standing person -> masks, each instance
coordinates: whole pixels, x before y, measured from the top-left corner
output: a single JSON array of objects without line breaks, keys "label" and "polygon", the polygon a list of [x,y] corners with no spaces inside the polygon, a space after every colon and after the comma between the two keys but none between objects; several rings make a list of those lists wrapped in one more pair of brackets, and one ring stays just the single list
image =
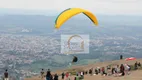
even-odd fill
[{"label": "standing person", "polygon": [[8,73],[6,68],[4,75],[4,80],[8,80]]},{"label": "standing person", "polygon": [[69,73],[67,71],[66,76],[66,80],[70,79],[67,77],[69,77]]},{"label": "standing person", "polygon": [[56,73],[54,76],[54,80],[58,80],[58,75]]},{"label": "standing person", "polygon": [[117,65],[116,68],[116,73],[119,73],[120,72],[119,67],[119,65]]},{"label": "standing person", "polygon": [[74,79],[75,80],[80,80],[78,75],[78,73]]},{"label": "standing person", "polygon": [[83,73],[81,70],[81,79],[83,79],[84,78]]},{"label": "standing person", "polygon": [[123,63],[122,65],[121,63],[120,70],[120,71],[123,77],[125,74],[124,70],[125,70]]},{"label": "standing person", "polygon": [[83,75],[85,75],[85,72],[83,70]]},{"label": "standing person", "polygon": [[65,75],[63,71],[62,75],[62,79],[64,80],[64,77]]},{"label": "standing person", "polygon": [[100,67],[97,67],[98,71],[98,73],[101,73],[101,71]]},{"label": "standing person", "polygon": [[138,69],[138,65],[137,60],[135,64],[134,63],[135,69],[136,71]]},{"label": "standing person", "polygon": [[50,80],[53,80],[53,75],[51,73]]},{"label": "standing person", "polygon": [[129,68],[128,72],[129,71],[131,70],[131,66],[127,64],[127,65]]},{"label": "standing person", "polygon": [[125,64],[125,71],[127,75],[129,75],[129,71],[130,67],[129,68],[128,64]]},{"label": "standing person", "polygon": [[122,54],[121,56],[120,54],[120,60],[124,59],[123,58]]},{"label": "standing person", "polygon": [[102,75],[105,76],[107,75],[105,71],[105,67],[102,67]]},{"label": "standing person", "polygon": [[46,80],[50,80],[51,75],[50,70],[49,68],[46,75]]},{"label": "standing person", "polygon": [[138,66],[141,67],[141,63],[139,61]]},{"label": "standing person", "polygon": [[44,69],[42,69],[41,74],[41,80],[45,79],[44,78]]},{"label": "standing person", "polygon": [[95,74],[98,75],[98,71],[96,67],[95,72]]},{"label": "standing person", "polygon": [[91,70],[90,68],[89,73],[92,77],[92,69]]},{"label": "standing person", "polygon": [[102,75],[104,75],[105,74],[104,69],[104,67],[103,66],[101,72],[102,70]]},{"label": "standing person", "polygon": [[67,73],[69,74],[68,79],[69,80],[71,80],[71,73]]},{"label": "standing person", "polygon": [[86,76],[88,73],[88,71],[85,71]]}]

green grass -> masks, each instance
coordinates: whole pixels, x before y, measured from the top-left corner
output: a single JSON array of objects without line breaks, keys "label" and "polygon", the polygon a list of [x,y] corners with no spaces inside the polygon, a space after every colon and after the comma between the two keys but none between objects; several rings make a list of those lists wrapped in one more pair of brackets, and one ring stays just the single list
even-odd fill
[{"label": "green grass", "polygon": [[[134,65],[130,65],[132,71],[135,70],[135,69]],[[138,70],[142,70],[142,67],[138,67]]]},{"label": "green grass", "polygon": [[67,71],[73,75],[76,75],[76,72],[80,72],[84,70],[82,69],[71,69]]},{"label": "green grass", "polygon": [[142,67],[140,67],[139,70],[142,70]]}]

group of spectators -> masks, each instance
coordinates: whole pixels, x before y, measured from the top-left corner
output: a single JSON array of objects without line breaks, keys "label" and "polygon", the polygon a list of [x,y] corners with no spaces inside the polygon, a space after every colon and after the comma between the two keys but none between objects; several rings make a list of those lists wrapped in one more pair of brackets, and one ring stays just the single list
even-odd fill
[{"label": "group of spectators", "polygon": [[[94,75],[102,74],[100,75],[107,76],[112,76],[110,75],[117,76],[123,76],[127,74],[128,75],[131,73],[128,71],[132,70],[132,66],[131,66],[127,64],[120,64],[122,65],[118,65],[112,66],[110,65],[106,67],[100,67],[102,68],[98,67],[94,69],[93,68],[89,69],[89,74],[91,75],[95,74]],[[136,62],[133,67],[134,67],[134,70],[136,70],[141,67],[141,63],[139,62],[140,63]],[[94,70],[94,74],[93,72]]]},{"label": "group of spectators", "polygon": [[52,75],[50,71],[50,69],[48,69],[48,70],[45,74],[44,69],[42,69],[41,74],[41,80],[46,80],[44,79],[49,80],[59,80],[58,77],[58,75],[56,74]]},{"label": "group of spectators", "polygon": [[[117,77],[122,76],[129,75],[131,70],[132,70],[132,65],[124,64],[120,64],[122,65],[113,65],[115,66],[110,65],[105,67],[100,67],[92,68],[88,70],[84,71],[76,72],[76,77],[75,75],[74,80],[80,80],[84,79],[84,75],[88,75],[88,74],[92,76],[93,75],[97,75],[101,74],[103,76],[113,76]],[[42,68],[41,75],[42,80],[45,76],[46,79],[47,80],[58,80],[58,75],[57,74],[51,75],[50,70],[49,68],[46,74],[46,76],[45,74],[43,69]],[[64,80],[71,80],[71,73],[68,72],[64,73],[64,71],[61,75],[61,79]],[[141,63],[136,62],[133,67],[134,67],[133,70],[136,70],[141,67]]]}]

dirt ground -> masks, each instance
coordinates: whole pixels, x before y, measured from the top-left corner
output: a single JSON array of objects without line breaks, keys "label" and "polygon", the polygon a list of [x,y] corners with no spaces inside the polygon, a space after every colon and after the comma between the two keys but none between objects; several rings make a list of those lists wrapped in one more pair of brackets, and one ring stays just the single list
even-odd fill
[{"label": "dirt ground", "polygon": [[[95,75],[89,76],[91,75],[86,75],[84,76],[84,80],[142,80],[142,70],[138,70],[136,71],[132,71],[131,70],[130,75],[128,75],[121,77],[107,76]],[[120,64],[118,65],[122,64],[126,64],[126,63],[130,65],[135,65],[133,64],[137,61],[142,63],[142,59],[136,59],[138,60],[127,61],[123,60],[111,61],[98,63],[82,66],[73,66],[72,69],[80,69],[87,70],[91,68],[100,67],[104,67],[102,66],[106,67],[106,66],[111,64],[112,65]],[[29,78],[25,78],[25,80],[42,80],[38,77],[40,76],[36,76],[36,77]],[[62,74],[60,73],[67,71],[65,70],[59,70],[55,72],[58,74]],[[71,80],[74,80],[74,76],[71,76]],[[60,76],[59,79],[60,80],[62,80]],[[53,71],[52,75],[54,73]]]}]

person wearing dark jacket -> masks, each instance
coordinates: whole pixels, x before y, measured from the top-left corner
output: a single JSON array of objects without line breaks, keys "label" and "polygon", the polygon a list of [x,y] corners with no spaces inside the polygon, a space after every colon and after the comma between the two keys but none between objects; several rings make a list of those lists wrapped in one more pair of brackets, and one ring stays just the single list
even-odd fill
[{"label": "person wearing dark jacket", "polygon": [[64,80],[64,77],[65,75],[63,71],[62,75],[62,79]]},{"label": "person wearing dark jacket", "polygon": [[58,75],[56,73],[54,76],[54,80],[58,80]]},{"label": "person wearing dark jacket", "polygon": [[141,63],[139,61],[138,66],[141,67]]},{"label": "person wearing dark jacket", "polygon": [[108,74],[105,72],[105,67],[102,67],[102,71],[101,69],[102,73],[102,75],[106,75],[105,76]]},{"label": "person wearing dark jacket", "polygon": [[123,77],[125,74],[124,70],[125,71],[124,65],[122,63],[120,67],[120,71],[122,74]]},{"label": "person wearing dark jacket", "polygon": [[49,68],[46,75],[46,80],[50,80],[51,75],[50,70]]},{"label": "person wearing dark jacket", "polygon": [[136,71],[138,69],[138,65],[137,61],[134,65]]},{"label": "person wearing dark jacket", "polygon": [[88,72],[88,71],[86,71],[85,73],[87,76]]},{"label": "person wearing dark jacket", "polygon": [[6,68],[4,75],[4,80],[8,80],[8,73]]},{"label": "person wearing dark jacket", "polygon": [[98,75],[98,71],[99,70],[95,69],[95,74]]},{"label": "person wearing dark jacket", "polygon": [[111,73],[114,74],[115,68],[112,68]]},{"label": "person wearing dark jacket", "polygon": [[85,75],[85,72],[83,70],[83,75]]},{"label": "person wearing dark jacket", "polygon": [[51,73],[50,80],[53,80],[53,75]]},{"label": "person wearing dark jacket", "polygon": [[99,73],[101,73],[101,69],[99,67],[98,72]]},{"label": "person wearing dark jacket", "polygon": [[92,75],[92,69],[90,69],[89,72],[90,75]]},{"label": "person wearing dark jacket", "polygon": [[120,55],[120,60],[124,59],[123,58],[123,55]]}]

